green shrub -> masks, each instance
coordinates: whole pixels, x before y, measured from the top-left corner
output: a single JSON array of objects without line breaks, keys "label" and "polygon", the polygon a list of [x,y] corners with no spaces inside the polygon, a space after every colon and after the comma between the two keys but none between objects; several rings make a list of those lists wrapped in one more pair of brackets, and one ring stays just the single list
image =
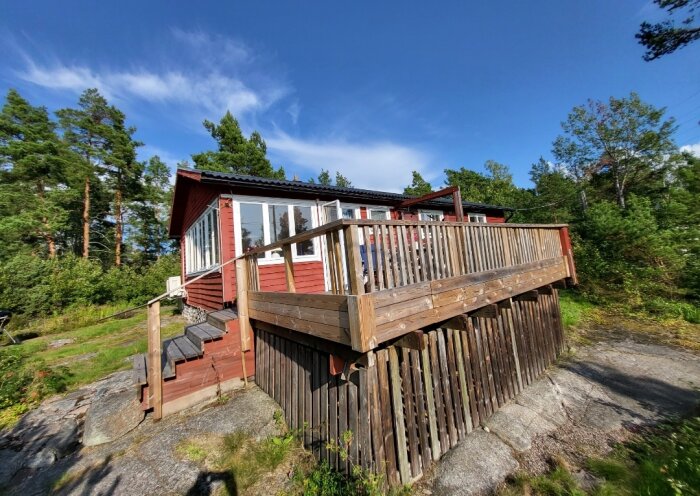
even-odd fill
[{"label": "green shrub", "polygon": [[62,313],[71,308],[112,303],[141,304],[164,292],[167,278],[180,273],[179,256],[175,254],[164,256],[149,266],[145,266],[139,270],[128,266],[116,267],[104,270],[98,262],[81,258],[71,254],[54,259],[44,260],[37,256],[24,254],[13,257],[0,266],[0,308],[10,309],[13,313],[30,317],[56,315]]},{"label": "green shrub", "polygon": [[67,367],[50,368],[40,360],[33,360],[17,348],[13,347],[0,348],[0,429],[12,424],[26,411],[46,397],[66,390],[69,377]]}]

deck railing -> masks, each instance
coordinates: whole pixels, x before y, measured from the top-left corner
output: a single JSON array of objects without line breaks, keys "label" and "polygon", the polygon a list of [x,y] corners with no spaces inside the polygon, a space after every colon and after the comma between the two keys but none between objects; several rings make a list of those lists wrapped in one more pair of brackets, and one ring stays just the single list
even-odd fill
[{"label": "deck railing", "polygon": [[[498,224],[410,221],[339,220],[271,244],[251,250],[236,265],[239,317],[248,347],[250,338],[249,317],[350,345],[356,351],[367,351],[380,343],[431,322],[449,318],[477,304],[531,289],[538,282],[567,278],[576,281],[567,225]],[[295,245],[320,237],[330,289],[329,293],[318,295],[297,295],[292,253]],[[282,249],[288,295],[263,292],[260,287],[258,260],[262,253]]]}]

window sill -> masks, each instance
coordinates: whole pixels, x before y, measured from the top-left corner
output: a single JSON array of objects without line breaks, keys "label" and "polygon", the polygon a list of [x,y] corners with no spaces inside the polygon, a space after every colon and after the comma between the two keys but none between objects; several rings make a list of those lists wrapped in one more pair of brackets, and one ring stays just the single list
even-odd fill
[{"label": "window sill", "polygon": [[[198,277],[198,276],[202,275],[207,272],[212,270],[215,266],[210,266],[210,267],[199,270],[195,272],[187,273],[185,275],[185,279]],[[218,273],[222,272],[220,267],[219,269],[211,273],[213,274],[218,272]]]}]

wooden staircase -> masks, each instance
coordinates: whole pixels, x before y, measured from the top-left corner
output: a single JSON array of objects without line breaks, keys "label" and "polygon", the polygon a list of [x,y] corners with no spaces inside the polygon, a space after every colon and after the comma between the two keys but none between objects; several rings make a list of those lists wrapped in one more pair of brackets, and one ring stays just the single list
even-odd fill
[{"label": "wooden staircase", "polygon": [[[204,322],[188,325],[182,334],[162,341],[162,376],[164,397],[169,397],[170,401],[198,392],[196,387],[185,383],[199,373],[202,377],[212,374],[211,370],[218,363],[225,367],[225,359],[237,355],[240,362],[239,336],[230,336],[231,331],[238,331],[238,316],[235,310],[228,308],[208,313]],[[148,372],[150,362],[146,353],[133,356],[133,379],[144,410],[151,408],[147,394],[149,381]],[[232,378],[229,366],[225,371],[216,371],[214,381],[218,383]],[[202,380],[202,389],[210,386],[209,381]]]}]

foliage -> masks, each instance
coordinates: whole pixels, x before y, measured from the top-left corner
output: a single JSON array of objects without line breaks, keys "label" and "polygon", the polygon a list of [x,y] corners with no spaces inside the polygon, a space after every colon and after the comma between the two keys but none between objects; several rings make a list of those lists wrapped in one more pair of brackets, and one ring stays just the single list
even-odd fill
[{"label": "foliage", "polygon": [[30,360],[24,350],[13,347],[0,348],[0,429],[7,427],[16,421],[20,415],[49,395],[65,391],[67,386],[67,369],[63,367],[50,368],[41,360]]},{"label": "foliage", "polygon": [[[322,169],[317,178],[318,184],[326,186],[333,186],[333,180],[328,170]],[[352,184],[350,180],[338,171],[337,170],[335,178],[335,186],[340,187],[347,188],[351,188]],[[317,182],[312,177],[309,181],[310,183],[314,184]]]},{"label": "foliage", "polygon": [[695,416],[690,418],[675,420],[659,426],[646,429],[627,442],[617,445],[609,456],[587,459],[585,469],[597,478],[597,484],[589,489],[582,488],[571,474],[571,470],[563,460],[556,460],[551,471],[543,475],[531,476],[522,473],[515,476],[501,495],[529,494],[546,496],[611,495],[645,495],[672,496],[684,494],[698,495],[700,486],[700,417]]},{"label": "foliage", "polygon": [[274,169],[266,156],[267,148],[265,142],[259,133],[255,130],[247,140],[243,135],[238,122],[228,110],[217,124],[208,120],[204,121],[203,125],[217,143],[217,150],[204,152],[192,155],[196,169],[223,172],[230,172],[247,175],[280,179],[285,179],[284,168]]},{"label": "foliage", "polygon": [[[68,313],[14,333],[19,338],[32,334],[34,338],[21,341],[18,345],[0,347],[0,426],[10,424],[22,414],[35,406],[46,396],[85,385],[116,371],[131,368],[130,356],[147,351],[147,338],[145,330],[146,311],[140,310],[120,318],[99,322],[98,319],[114,313],[122,308],[109,306],[100,308],[90,307],[86,308],[76,307]],[[162,337],[169,337],[182,332],[183,320],[170,316],[168,307],[163,309]],[[53,347],[49,344],[58,339],[71,341],[61,347]]]},{"label": "foliage", "polygon": [[[142,144],[134,139],[135,128],[127,124],[125,114],[111,104],[95,89],[87,89],[80,97],[75,108],[65,108],[56,112],[57,122],[53,121],[45,108],[33,106],[14,90],[10,90],[0,113],[0,241],[4,249],[0,252],[0,263],[21,254],[50,258],[73,254],[95,261],[105,267],[125,263],[149,263],[170,250],[164,225],[171,186],[164,164],[141,163],[136,160],[136,149]],[[137,253],[142,248],[144,257]]]},{"label": "foliage", "polygon": [[0,265],[0,308],[6,308],[17,314],[28,316],[38,316],[55,314],[76,306],[122,302],[141,303],[163,292],[167,277],[179,274],[179,257],[175,254],[162,257],[154,263],[141,269],[136,269],[128,266],[114,267],[105,271],[98,262],[76,256],[71,254],[53,259],[43,259],[38,256],[20,254]]},{"label": "foliage", "polygon": [[678,25],[673,21],[668,21],[652,24],[646,21],[641,24],[639,32],[635,36],[640,44],[647,48],[643,57],[647,62],[674,52],[678,49],[700,39],[700,27],[691,25],[694,21],[694,11],[700,7],[700,0],[654,0],[658,7],[667,11],[669,15],[674,15],[676,11],[687,10]]},{"label": "foliage", "polygon": [[404,188],[404,195],[419,197],[432,192],[432,188],[431,184],[424,179],[419,172],[413,170],[412,175],[412,181],[411,185]]},{"label": "foliage", "polygon": [[587,104],[575,107],[562,125],[565,134],[558,137],[553,144],[554,157],[567,169],[585,193],[585,181],[593,181],[599,192],[613,198],[623,210],[629,193],[650,187],[658,187],[677,150],[671,138],[675,128],[672,119],[663,120],[664,109],[658,109],[641,101],[637,94],[631,93],[628,98],[610,97],[608,102],[589,100]]}]

